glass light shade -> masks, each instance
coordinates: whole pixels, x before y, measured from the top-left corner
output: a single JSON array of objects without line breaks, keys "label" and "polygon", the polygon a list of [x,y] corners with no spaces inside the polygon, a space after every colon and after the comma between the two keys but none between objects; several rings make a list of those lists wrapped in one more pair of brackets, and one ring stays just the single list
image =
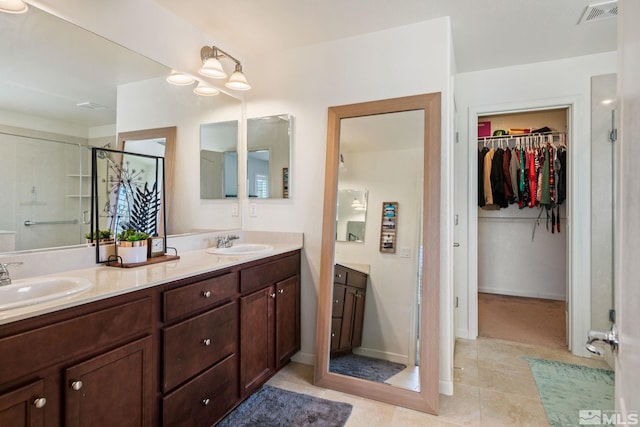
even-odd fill
[{"label": "glass light shade", "polygon": [[194,83],[196,79],[191,76],[182,73],[174,70],[172,70],[170,75],[166,79],[169,83],[182,86],[185,85],[190,85]]},{"label": "glass light shade", "polygon": [[3,12],[15,14],[19,14],[27,12],[28,6],[24,1],[20,0],[0,0],[0,12]]},{"label": "glass light shade", "polygon": [[202,96],[214,96],[218,94],[219,90],[202,82],[199,82],[197,87],[194,89],[194,93],[195,93]]},{"label": "glass light shade", "polygon": [[228,76],[223,69],[221,64],[219,60],[215,58],[211,57],[206,60],[203,65],[199,71],[200,74],[208,77],[215,78],[225,78]]},{"label": "glass light shade", "polygon": [[251,89],[251,87],[248,83],[246,78],[242,72],[237,69],[236,66],[236,71],[233,73],[228,81],[225,85],[227,88],[235,90],[240,90],[242,91]]}]

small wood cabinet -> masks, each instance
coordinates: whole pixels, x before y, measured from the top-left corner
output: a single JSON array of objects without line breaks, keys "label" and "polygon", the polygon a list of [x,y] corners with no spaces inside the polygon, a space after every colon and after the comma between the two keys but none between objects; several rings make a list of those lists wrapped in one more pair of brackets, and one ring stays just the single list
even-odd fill
[{"label": "small wood cabinet", "polygon": [[27,385],[0,395],[0,426],[27,427],[40,427],[44,426],[44,408],[48,400],[44,396],[44,380],[38,380]]},{"label": "small wood cabinet", "polygon": [[245,397],[252,393],[278,370],[288,362],[292,355],[300,349],[300,282],[299,275],[300,257],[298,253],[285,258],[241,271],[241,288],[251,292],[240,298],[240,331],[241,353],[240,382],[241,396]]},{"label": "small wood cabinet", "polygon": [[333,299],[331,333],[331,354],[346,353],[361,345],[363,328],[366,293],[366,287],[368,275],[362,272],[337,264],[334,268],[334,276]]}]

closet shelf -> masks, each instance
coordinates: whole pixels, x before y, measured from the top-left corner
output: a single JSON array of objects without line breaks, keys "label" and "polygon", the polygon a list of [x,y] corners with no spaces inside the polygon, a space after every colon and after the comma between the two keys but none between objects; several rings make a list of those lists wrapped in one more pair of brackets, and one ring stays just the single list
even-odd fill
[{"label": "closet shelf", "polygon": [[557,132],[536,133],[518,134],[506,135],[494,136],[478,137],[478,142],[483,142],[493,140],[507,140],[521,138],[526,138],[552,136],[559,136],[566,135],[568,132],[555,131]]}]

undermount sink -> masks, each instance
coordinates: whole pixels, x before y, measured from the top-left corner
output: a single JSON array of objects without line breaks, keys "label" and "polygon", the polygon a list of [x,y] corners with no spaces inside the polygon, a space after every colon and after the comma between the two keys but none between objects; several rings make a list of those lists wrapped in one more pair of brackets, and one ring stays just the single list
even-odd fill
[{"label": "undermount sink", "polygon": [[241,244],[234,244],[233,246],[225,248],[211,248],[206,251],[208,253],[222,255],[253,255],[265,253],[269,252],[273,250],[273,246],[265,244],[239,243]]},{"label": "undermount sink", "polygon": [[12,284],[8,285],[0,286],[0,310],[6,310],[33,305],[77,294],[85,291],[91,287],[92,283],[88,279],[71,277],[52,277],[50,278],[38,278],[13,280]]}]

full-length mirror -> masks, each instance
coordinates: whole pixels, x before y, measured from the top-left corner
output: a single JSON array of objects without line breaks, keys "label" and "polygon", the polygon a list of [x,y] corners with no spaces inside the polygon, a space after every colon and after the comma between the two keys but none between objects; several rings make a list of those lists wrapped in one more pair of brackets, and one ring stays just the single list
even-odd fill
[{"label": "full-length mirror", "polygon": [[203,124],[200,127],[200,199],[215,199],[238,198],[238,120],[229,121]]},{"label": "full-length mirror", "polygon": [[[327,160],[317,338],[316,384],[432,413],[438,413],[438,327],[440,155],[440,94],[431,94],[329,108]],[[359,205],[364,201],[366,213],[352,234],[362,233],[362,244],[354,245],[340,220],[341,204]],[[385,208],[391,202],[398,204],[395,237],[398,250],[392,253],[380,251]]]},{"label": "full-length mirror", "polygon": [[247,190],[249,198],[290,198],[290,166],[292,139],[292,116],[285,114],[256,118],[247,119]]}]

